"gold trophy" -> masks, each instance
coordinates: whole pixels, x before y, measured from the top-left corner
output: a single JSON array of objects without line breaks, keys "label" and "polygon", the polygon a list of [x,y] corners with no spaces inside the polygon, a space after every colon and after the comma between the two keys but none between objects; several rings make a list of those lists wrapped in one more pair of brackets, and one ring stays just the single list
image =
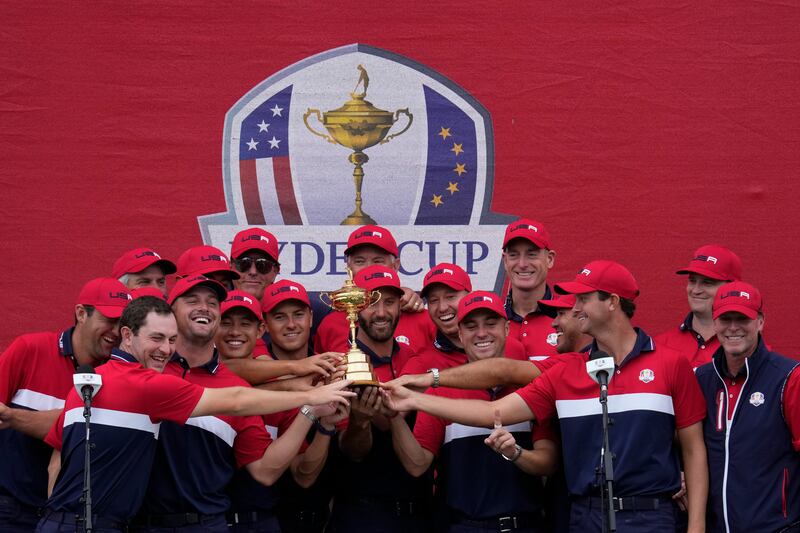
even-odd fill
[{"label": "gold trophy", "polygon": [[[310,132],[332,143],[341,145],[354,151],[347,159],[355,166],[353,173],[356,191],[355,198],[355,210],[340,223],[344,225],[356,225],[375,224],[374,220],[362,210],[362,201],[361,190],[364,173],[362,167],[370,158],[362,151],[379,143],[384,144],[407,131],[413,122],[413,116],[407,108],[396,110],[394,114],[376,107],[365,98],[370,79],[364,67],[359,64],[360,77],[350,99],[342,107],[322,113],[317,109],[309,108],[303,116],[304,123]],[[389,131],[399,118],[401,114],[406,115],[409,121],[401,131],[387,136]],[[318,121],[326,128],[330,135],[317,132],[311,126],[308,119],[311,114],[316,115]],[[363,84],[363,90],[357,93],[358,87]]]},{"label": "gold trophy", "polygon": [[[353,275],[351,270],[347,267],[348,277],[341,289],[328,293],[322,293],[318,296],[324,304],[336,311],[346,312],[350,330],[350,348],[346,355],[346,367],[345,379],[352,380],[354,386],[376,386],[380,383],[374,378],[373,367],[368,356],[356,346],[356,325],[359,311],[377,302],[381,296],[380,291],[369,291],[356,285],[353,280]],[[329,301],[325,301],[326,296]]]}]

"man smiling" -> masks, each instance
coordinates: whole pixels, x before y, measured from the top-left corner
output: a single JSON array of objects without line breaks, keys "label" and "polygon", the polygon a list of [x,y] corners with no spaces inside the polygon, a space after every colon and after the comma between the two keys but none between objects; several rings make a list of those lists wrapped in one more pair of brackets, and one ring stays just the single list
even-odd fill
[{"label": "man smiling", "polygon": [[710,531],[734,533],[756,531],[800,531],[800,404],[800,373],[797,369],[798,362],[771,351],[765,345],[761,337],[764,321],[762,296],[756,287],[743,282],[734,282],[720,286],[713,301],[714,327],[721,346],[714,354],[712,362],[697,369],[696,374],[707,403],[707,415],[704,427],[710,474],[709,507]]}]

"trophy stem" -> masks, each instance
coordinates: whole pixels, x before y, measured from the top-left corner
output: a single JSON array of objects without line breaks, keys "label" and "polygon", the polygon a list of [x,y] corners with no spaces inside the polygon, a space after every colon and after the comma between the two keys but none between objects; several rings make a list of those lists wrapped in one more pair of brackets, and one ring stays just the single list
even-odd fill
[{"label": "trophy stem", "polygon": [[340,225],[358,225],[377,224],[372,218],[362,210],[362,198],[361,191],[364,174],[362,165],[366,163],[369,159],[367,155],[360,151],[356,151],[349,156],[348,160],[355,165],[353,176],[356,191],[355,198],[355,210],[342,221]]}]

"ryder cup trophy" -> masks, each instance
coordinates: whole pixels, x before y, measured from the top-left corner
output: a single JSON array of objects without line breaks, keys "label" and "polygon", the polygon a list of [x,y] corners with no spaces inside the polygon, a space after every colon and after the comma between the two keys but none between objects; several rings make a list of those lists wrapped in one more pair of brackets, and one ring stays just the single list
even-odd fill
[{"label": "ryder cup trophy", "polygon": [[[350,331],[350,348],[346,355],[346,368],[345,379],[352,380],[354,386],[377,386],[379,382],[375,378],[372,365],[367,355],[356,346],[356,325],[359,311],[373,304],[379,300],[381,295],[378,291],[369,291],[354,284],[352,272],[348,267],[348,278],[340,289],[329,293],[321,293],[319,297],[322,302],[334,310],[347,313]],[[329,301],[325,301],[326,296]]]},{"label": "ryder cup trophy", "polygon": [[[364,67],[359,65],[360,76],[350,100],[339,108],[321,113],[318,109],[309,108],[303,116],[304,123],[310,132],[332,143],[341,145],[354,151],[347,159],[354,165],[353,177],[355,184],[355,210],[340,223],[344,225],[358,225],[375,224],[374,220],[362,210],[362,200],[361,191],[364,172],[362,167],[370,158],[362,151],[377,144],[384,144],[407,131],[413,122],[413,116],[406,108],[397,110],[393,113],[377,108],[365,98],[370,79]],[[313,129],[308,120],[313,113],[326,129],[331,135],[322,134]],[[400,115],[406,115],[407,122],[404,128],[398,132],[387,136],[390,129],[399,119]],[[359,85],[363,85],[363,90],[358,92]]]}]

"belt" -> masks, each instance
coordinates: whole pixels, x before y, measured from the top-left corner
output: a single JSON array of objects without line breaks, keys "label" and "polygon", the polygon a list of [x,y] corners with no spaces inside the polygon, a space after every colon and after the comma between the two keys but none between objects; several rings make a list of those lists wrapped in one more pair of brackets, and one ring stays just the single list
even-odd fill
[{"label": "belt", "polygon": [[[44,520],[66,525],[77,526],[85,526],[84,517],[80,514],[60,512],[47,510],[44,516]],[[93,515],[92,518],[94,528],[101,528],[118,529],[123,531],[127,531],[128,525],[125,521],[122,521]]]},{"label": "belt", "polygon": [[148,527],[159,527],[174,528],[201,524],[206,521],[222,516],[222,513],[214,514],[186,513],[178,513],[176,514],[142,515],[135,518],[135,524]]},{"label": "belt", "polygon": [[397,517],[418,515],[429,511],[430,507],[426,500],[386,500],[378,498],[366,497],[359,497],[361,498],[347,499],[342,503],[358,505],[363,505],[380,508],[392,514]]},{"label": "belt", "polygon": [[456,513],[452,521],[458,524],[462,524],[485,529],[495,530],[501,532],[508,532],[520,529],[525,529],[544,525],[540,516],[528,514],[505,516],[487,519],[472,519],[460,513]]},{"label": "belt", "polygon": [[26,513],[31,514],[37,517],[41,517],[44,513],[45,509],[28,505],[21,502],[13,497],[4,495],[0,495],[0,504],[9,507],[13,507],[17,509]]},{"label": "belt", "polygon": [[[637,511],[658,510],[662,505],[671,504],[672,500],[671,496],[665,495],[657,495],[653,496],[640,496],[618,497],[612,498],[614,511]],[[599,507],[602,505],[607,505],[604,500],[597,496],[590,496],[585,498],[589,501],[591,507]]]},{"label": "belt", "polygon": [[226,518],[229,525],[238,524],[251,524],[277,517],[274,511],[246,511],[244,512],[230,512],[226,513]]}]

